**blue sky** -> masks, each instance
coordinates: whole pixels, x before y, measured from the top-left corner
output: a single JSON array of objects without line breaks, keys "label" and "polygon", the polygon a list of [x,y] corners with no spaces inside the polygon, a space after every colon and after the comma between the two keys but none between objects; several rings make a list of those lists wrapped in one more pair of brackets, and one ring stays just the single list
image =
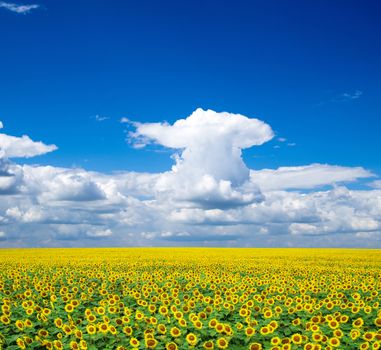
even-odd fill
[{"label": "blue sky", "polygon": [[[243,148],[243,159],[247,168],[259,171],[264,168],[297,167],[318,163],[351,168],[360,167],[376,175],[381,174],[380,149],[381,46],[379,40],[381,33],[381,4],[377,1],[138,1],[24,1],[0,1],[0,117],[7,135],[19,136],[26,134],[34,140],[56,145],[58,149],[53,152],[37,152],[34,158],[8,159],[20,165],[24,164],[84,169],[108,175],[116,171],[160,173],[170,170],[175,161],[170,156],[175,152],[157,141],[157,134],[151,141],[158,144],[136,149],[125,138],[136,125],[119,123],[122,117],[140,123],[167,122],[171,125],[199,108],[236,113],[263,121],[271,126],[275,136],[260,147]],[[356,175],[357,182],[346,183],[346,188],[364,189],[372,179]],[[319,185],[322,190],[336,182],[332,180]],[[20,5],[37,5],[29,10],[21,10]],[[313,186],[302,191],[316,190]]]},{"label": "blue sky", "polygon": [[[297,165],[313,162],[348,165],[361,165],[380,172],[378,133],[381,127],[380,110],[380,64],[381,6],[378,1],[315,2],[293,1],[180,1],[80,1],[41,2],[41,7],[22,15],[0,8],[1,56],[0,116],[10,133],[32,135],[36,138],[57,144],[60,150],[37,161],[69,166],[73,164],[104,171],[119,169],[154,171],[167,169],[170,164],[167,155],[133,150],[124,143],[123,130],[117,121],[123,116],[140,121],[173,121],[189,114],[198,107],[238,113],[262,119],[269,123],[278,134],[297,146],[273,150],[271,146],[247,152],[247,162],[253,167],[275,167],[286,164]],[[100,124],[90,117],[98,114],[112,118]],[[356,91],[362,92],[358,99],[344,98],[343,94],[355,95]]]}]

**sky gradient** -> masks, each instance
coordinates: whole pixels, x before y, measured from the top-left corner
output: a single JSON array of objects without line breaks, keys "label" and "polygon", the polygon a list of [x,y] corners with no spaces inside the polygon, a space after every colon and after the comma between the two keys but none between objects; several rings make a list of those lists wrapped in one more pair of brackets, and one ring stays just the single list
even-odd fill
[{"label": "sky gradient", "polygon": [[[0,246],[164,245],[335,246],[381,246],[380,142],[381,118],[380,20],[381,6],[378,1],[315,2],[295,1],[104,1],[26,2],[0,1],[0,120],[3,125],[0,136]],[[257,129],[266,124],[267,132]],[[189,140],[183,144],[172,140]],[[238,143],[244,137],[246,144]]]}]

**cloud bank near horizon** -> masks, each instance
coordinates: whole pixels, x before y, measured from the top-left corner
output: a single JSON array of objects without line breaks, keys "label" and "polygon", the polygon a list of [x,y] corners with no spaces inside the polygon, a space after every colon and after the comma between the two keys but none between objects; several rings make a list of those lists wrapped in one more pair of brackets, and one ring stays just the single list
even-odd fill
[{"label": "cloud bank near horizon", "polygon": [[[135,128],[129,135],[130,142],[140,149],[152,143],[175,150],[173,168],[163,173],[120,172],[111,174],[75,169],[19,164],[12,159],[32,157],[53,151],[58,147],[34,141],[28,136],[17,137],[0,133],[0,246],[111,246],[192,245],[271,246],[381,246],[381,192],[379,181],[373,173],[361,167],[347,167],[336,165],[319,164],[273,169],[252,170],[247,167],[242,158],[242,149],[261,145],[275,137],[271,127],[263,121],[237,114],[198,109],[189,116],[174,123],[135,123],[124,119]],[[352,190],[345,184],[368,178],[373,181],[367,190]]]}]

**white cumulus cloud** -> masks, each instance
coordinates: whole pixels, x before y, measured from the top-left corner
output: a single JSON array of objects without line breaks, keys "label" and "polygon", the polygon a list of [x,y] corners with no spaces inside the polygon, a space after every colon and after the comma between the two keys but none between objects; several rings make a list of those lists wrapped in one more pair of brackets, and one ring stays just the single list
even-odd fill
[{"label": "white cumulus cloud", "polygon": [[142,138],[150,140],[163,146],[181,150],[172,171],[178,174],[182,172],[198,178],[204,175],[210,175],[216,180],[226,180],[235,185],[240,184],[249,178],[249,170],[244,163],[241,156],[242,149],[260,145],[272,139],[274,134],[270,126],[262,121],[241,115],[224,112],[220,113],[210,110],[197,109],[188,118],[178,120],[172,125],[164,123],[136,123],[136,132],[130,135],[138,141]]},{"label": "white cumulus cloud", "polygon": [[0,158],[6,157],[7,158],[28,158],[44,154],[56,150],[58,146],[52,145],[47,145],[40,141],[37,142],[32,140],[29,136],[25,135],[19,137],[11,136],[0,132]]}]

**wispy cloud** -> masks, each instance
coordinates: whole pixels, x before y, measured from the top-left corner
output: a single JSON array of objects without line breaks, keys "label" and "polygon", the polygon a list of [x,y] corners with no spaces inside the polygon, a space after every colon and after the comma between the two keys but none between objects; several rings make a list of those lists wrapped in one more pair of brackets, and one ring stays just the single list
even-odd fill
[{"label": "wispy cloud", "polygon": [[360,99],[363,95],[363,91],[359,90],[355,90],[352,92],[345,92],[338,94],[331,94],[325,99],[314,105],[317,106],[321,106],[326,105],[330,103],[340,103],[352,101]]},{"label": "wispy cloud", "polygon": [[99,122],[106,121],[104,120],[109,120],[110,118],[111,117],[103,116],[98,114],[92,117],[92,118]]},{"label": "wispy cloud", "polygon": [[360,98],[363,94],[363,92],[359,90],[357,90],[352,93],[348,93],[346,92],[341,94],[340,97],[343,100],[355,100]]},{"label": "wispy cloud", "polygon": [[21,14],[25,14],[30,12],[31,10],[36,9],[40,7],[41,6],[37,4],[23,5],[12,3],[11,3],[0,1],[0,8],[4,8],[13,12]]}]

